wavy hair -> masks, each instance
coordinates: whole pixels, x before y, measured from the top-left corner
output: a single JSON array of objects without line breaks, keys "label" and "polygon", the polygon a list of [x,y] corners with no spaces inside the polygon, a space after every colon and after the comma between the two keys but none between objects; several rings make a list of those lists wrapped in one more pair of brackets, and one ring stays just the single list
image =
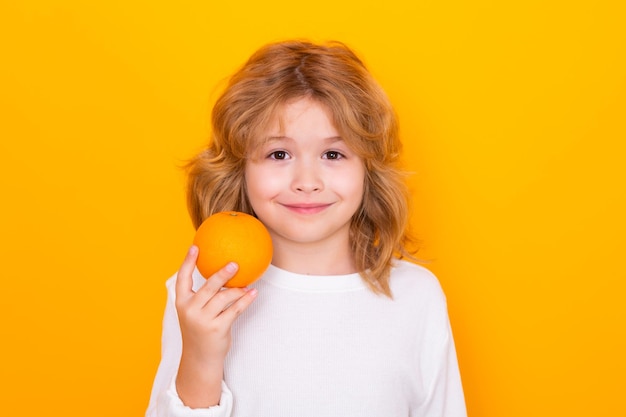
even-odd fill
[{"label": "wavy hair", "polygon": [[409,196],[403,172],[398,165],[401,148],[396,115],[385,93],[356,54],[344,44],[337,42],[317,44],[306,41],[285,41],[266,45],[253,54],[249,59],[231,78],[212,110],[212,138],[207,148],[188,163],[188,207],[194,226],[198,227],[205,218],[216,212],[235,210],[255,215],[246,195],[244,171],[250,148],[257,142],[259,135],[285,103],[305,97],[316,100],[328,108],[335,125],[345,142],[364,162],[366,170],[363,202],[351,220],[350,241],[355,263],[362,277],[372,291],[392,297],[389,280],[393,258],[412,257],[406,247],[416,241],[408,234]]}]

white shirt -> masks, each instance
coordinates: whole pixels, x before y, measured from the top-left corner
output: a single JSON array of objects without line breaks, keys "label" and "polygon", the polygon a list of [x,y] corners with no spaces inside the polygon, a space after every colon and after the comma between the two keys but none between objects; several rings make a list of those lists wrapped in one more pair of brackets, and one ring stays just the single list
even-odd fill
[{"label": "white shirt", "polygon": [[[235,322],[232,329],[232,346],[225,363],[225,374],[220,405],[203,410],[185,407],[177,395],[174,382],[181,353],[181,337],[175,309],[175,276],[167,281],[168,296],[163,326],[162,356],[146,417],[218,417],[466,417],[465,404],[453,339],[449,324],[445,297],[435,276],[424,267],[398,260],[390,275],[393,299],[375,294],[367,288],[358,274],[335,276],[316,276],[293,274],[271,265],[262,278],[252,285],[258,289],[257,299]],[[195,271],[194,289],[199,288],[205,280]]]}]

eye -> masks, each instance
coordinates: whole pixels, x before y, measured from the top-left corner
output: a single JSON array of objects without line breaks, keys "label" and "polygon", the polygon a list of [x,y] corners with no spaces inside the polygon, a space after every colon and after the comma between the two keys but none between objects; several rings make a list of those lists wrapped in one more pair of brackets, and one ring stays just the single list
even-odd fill
[{"label": "eye", "polygon": [[339,159],[344,158],[344,155],[341,153],[337,151],[326,151],[323,155],[323,157],[324,159],[335,160]]},{"label": "eye", "polygon": [[288,159],[289,156],[287,152],[285,151],[278,150],[278,151],[271,152],[268,156],[268,158],[277,160],[281,160]]}]

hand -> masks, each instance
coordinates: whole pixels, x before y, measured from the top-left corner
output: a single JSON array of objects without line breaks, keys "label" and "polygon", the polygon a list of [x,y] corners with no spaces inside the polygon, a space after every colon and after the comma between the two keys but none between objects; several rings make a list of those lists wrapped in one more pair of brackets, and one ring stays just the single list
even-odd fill
[{"label": "hand", "polygon": [[255,289],[239,288],[223,289],[223,285],[237,272],[237,264],[230,263],[210,277],[196,293],[192,288],[192,275],[198,254],[198,248],[192,245],[178,273],[176,285],[176,307],[181,330],[183,349],[176,383],[179,396],[187,406],[194,408],[205,407],[218,404],[221,393],[221,382],[223,378],[223,363],[231,344],[231,327],[236,318],[252,303],[257,293]]}]

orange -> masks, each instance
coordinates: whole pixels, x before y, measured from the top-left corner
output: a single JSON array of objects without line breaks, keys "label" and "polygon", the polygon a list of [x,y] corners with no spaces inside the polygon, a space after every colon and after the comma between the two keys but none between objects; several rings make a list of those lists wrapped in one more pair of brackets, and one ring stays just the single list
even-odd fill
[{"label": "orange", "polygon": [[207,279],[231,261],[236,262],[239,266],[237,273],[224,286],[229,287],[244,287],[256,281],[268,267],[272,258],[273,250],[271,238],[265,226],[255,217],[245,213],[233,211],[226,211],[213,214],[204,220],[196,232],[193,243],[199,248],[199,252],[196,265],[200,273]]}]

